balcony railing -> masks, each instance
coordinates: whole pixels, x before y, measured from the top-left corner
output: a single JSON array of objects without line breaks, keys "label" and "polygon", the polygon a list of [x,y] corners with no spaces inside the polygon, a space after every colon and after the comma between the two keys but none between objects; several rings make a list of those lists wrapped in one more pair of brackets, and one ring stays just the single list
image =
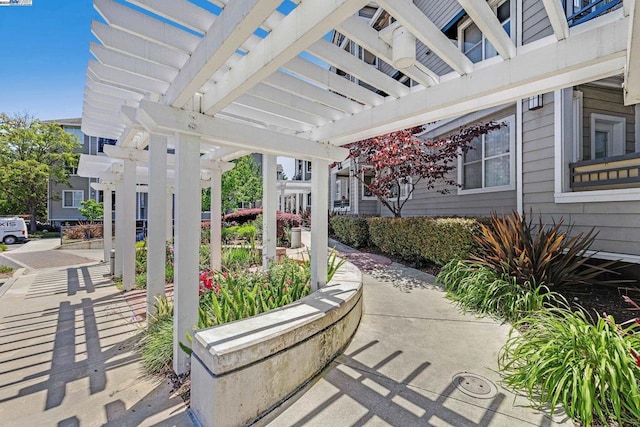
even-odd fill
[{"label": "balcony railing", "polygon": [[571,188],[576,189],[605,189],[635,187],[640,187],[640,153],[634,153],[625,155],[599,159],[578,162],[570,164],[571,178]]},{"label": "balcony railing", "polygon": [[333,205],[334,210],[348,210],[350,207],[350,202],[347,198],[346,200],[334,200]]},{"label": "balcony railing", "polygon": [[583,23],[610,11],[622,4],[622,0],[593,0],[589,2],[581,1],[577,2],[579,5],[576,4],[576,0],[565,0],[564,5],[566,10],[574,11],[568,14],[567,20],[570,27]]}]

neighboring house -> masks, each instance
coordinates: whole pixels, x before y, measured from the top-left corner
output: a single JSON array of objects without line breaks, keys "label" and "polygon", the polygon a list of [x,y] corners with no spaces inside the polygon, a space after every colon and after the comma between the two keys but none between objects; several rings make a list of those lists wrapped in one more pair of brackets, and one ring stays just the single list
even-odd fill
[{"label": "neighboring house", "polygon": [[[601,251],[597,256],[640,263],[640,131],[640,109],[638,105],[625,106],[623,102],[622,76],[614,76],[485,110],[425,125],[420,137],[427,139],[447,135],[466,125],[493,120],[506,122],[506,126],[474,141],[475,148],[459,158],[457,176],[460,188],[452,188],[449,194],[442,195],[419,185],[402,212],[403,216],[487,216],[492,212],[507,213],[516,210],[541,214],[545,222],[564,220],[575,224],[574,232],[587,231],[595,226],[599,233],[592,248]],[[414,0],[415,4],[475,63],[495,60],[496,52],[478,28],[466,15],[456,0]],[[553,34],[543,3],[538,0],[488,1],[505,29],[518,47],[535,42]],[[335,212],[386,216],[390,214],[354,176],[355,167],[350,159],[331,167],[330,205]],[[622,7],[622,2],[617,0],[601,1],[576,0],[564,2],[569,26],[574,27],[594,19],[607,19],[606,14]],[[332,41],[370,64],[385,72],[391,68],[337,32]],[[450,68],[418,42],[416,60],[441,76],[449,72]],[[390,24],[383,11],[369,5],[359,15],[378,30]],[[396,72],[391,76],[411,87],[415,82]],[[369,181],[373,173],[365,172],[361,179]],[[357,82],[353,76],[344,76]]]},{"label": "neighboring house", "polygon": [[294,167],[295,175],[289,180],[282,180],[282,175],[279,171],[278,183],[277,183],[280,196],[279,210],[286,212],[297,213],[299,214],[305,211],[310,210],[311,206],[311,161],[298,159],[294,159]]},{"label": "neighboring house", "polygon": [[[57,183],[50,181],[48,187],[48,221],[56,225],[68,223],[72,224],[85,219],[78,210],[81,206],[82,201],[92,199],[102,202],[102,193],[91,188],[91,182],[99,182],[95,179],[81,177],[76,174],[76,170],[72,167],[67,183]],[[115,145],[114,140],[85,135],[81,130],[81,118],[76,118],[68,119],[52,120],[52,122],[58,123],[66,132],[76,135],[82,146],[76,151],[81,154],[98,155],[103,155],[103,148],[105,144]],[[144,221],[147,217],[146,207],[147,203],[147,193],[137,193],[137,220]]]}]

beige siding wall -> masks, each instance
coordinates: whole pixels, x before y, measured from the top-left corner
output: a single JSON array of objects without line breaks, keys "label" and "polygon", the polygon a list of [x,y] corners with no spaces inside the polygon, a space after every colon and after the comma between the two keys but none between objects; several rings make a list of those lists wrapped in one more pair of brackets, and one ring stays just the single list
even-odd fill
[{"label": "beige siding wall", "polygon": [[591,230],[595,226],[599,233],[593,249],[607,252],[640,255],[640,201],[624,202],[572,203],[556,204],[554,198],[554,98],[552,93],[544,95],[544,108],[529,112],[525,101],[523,108],[523,200],[524,212],[533,211],[536,215],[542,213],[545,223],[564,219],[565,224],[574,223],[574,233]]},{"label": "beige siding wall", "polygon": [[522,0],[522,11],[523,21],[522,38],[523,44],[527,44],[553,34],[553,30],[543,4],[542,0]]}]

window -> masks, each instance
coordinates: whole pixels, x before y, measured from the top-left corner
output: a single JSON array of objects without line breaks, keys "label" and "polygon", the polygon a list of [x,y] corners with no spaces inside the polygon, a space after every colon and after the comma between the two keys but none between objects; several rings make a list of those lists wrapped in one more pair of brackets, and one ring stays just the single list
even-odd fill
[{"label": "window", "polygon": [[81,207],[81,203],[84,199],[84,191],[80,190],[64,190],[62,195],[63,203],[63,208],[77,208]]},{"label": "window", "polygon": [[400,199],[402,200],[407,198],[411,189],[412,182],[412,178],[410,176],[407,183],[403,183],[399,185],[397,184],[394,185],[391,191],[392,194],[390,198],[394,199],[398,197],[398,191],[400,191]]},{"label": "window", "polygon": [[[476,63],[481,61],[499,55],[495,49],[480,30],[477,25],[469,20],[460,26],[459,35],[461,50],[472,62]],[[507,34],[513,37],[512,25],[511,18],[514,14],[511,7],[515,5],[515,1],[508,0],[498,4],[498,6],[493,8],[499,21]]]},{"label": "window", "polygon": [[312,165],[311,161],[307,161],[306,163],[307,165],[306,169],[307,173],[311,173],[311,169]]},{"label": "window", "polygon": [[472,149],[462,156],[459,165],[458,172],[459,182],[463,185],[458,194],[488,191],[503,191],[515,188],[515,159],[513,154],[515,149],[514,115],[504,119],[498,120],[498,122],[505,122],[506,126],[474,139],[471,144]]},{"label": "window", "polygon": [[625,155],[626,120],[624,117],[612,116],[592,113],[590,118],[591,130],[591,159],[599,159],[621,155]]},{"label": "window", "polygon": [[374,176],[373,170],[370,168],[366,168],[362,172],[362,199],[365,200],[376,199],[373,193],[369,190],[368,186],[373,182]]}]

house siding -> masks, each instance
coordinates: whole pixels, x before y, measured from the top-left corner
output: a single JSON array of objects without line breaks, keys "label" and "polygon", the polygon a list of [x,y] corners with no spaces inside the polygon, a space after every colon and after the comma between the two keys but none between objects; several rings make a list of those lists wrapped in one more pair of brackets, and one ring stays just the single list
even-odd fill
[{"label": "house siding", "polygon": [[63,207],[62,192],[65,190],[80,190],[84,191],[84,200],[89,199],[91,194],[89,179],[73,175],[69,177],[69,184],[55,184],[50,181],[49,184],[49,221],[68,221],[83,220],[85,219],[80,213],[77,208],[67,208]]},{"label": "house siding", "polygon": [[553,34],[553,30],[551,25],[543,3],[541,0],[522,0],[522,19],[523,23],[522,34],[522,40],[523,44],[527,44]]},{"label": "house siding", "polygon": [[573,233],[588,232],[594,226],[599,233],[591,249],[607,252],[636,255],[640,255],[640,202],[636,201],[623,202],[571,203],[556,204],[554,198],[555,185],[554,160],[554,95],[550,93],[544,95],[544,108],[534,111],[529,111],[525,101],[523,106],[523,212],[533,212],[536,216],[542,213],[543,221],[549,223],[563,219],[566,224],[574,224]]}]

